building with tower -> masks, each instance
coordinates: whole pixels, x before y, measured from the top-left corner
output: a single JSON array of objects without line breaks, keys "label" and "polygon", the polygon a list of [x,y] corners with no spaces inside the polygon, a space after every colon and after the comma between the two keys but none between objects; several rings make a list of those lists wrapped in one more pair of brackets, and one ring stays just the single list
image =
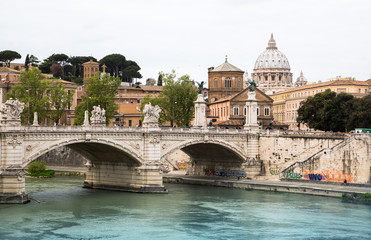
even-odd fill
[{"label": "building with tower", "polygon": [[219,99],[227,97],[235,94],[243,90],[243,81],[244,71],[227,62],[227,56],[225,62],[216,68],[212,67],[208,68],[208,87],[209,89],[208,94],[208,98],[210,103],[217,101]]},{"label": "building with tower", "polygon": [[83,79],[84,81],[91,77],[92,77],[99,73],[99,64],[98,62],[94,62],[91,58],[89,62],[87,62],[83,63],[84,69],[84,75]]},{"label": "building with tower", "polygon": [[272,33],[266,49],[263,53],[262,52],[256,61],[253,72],[251,76],[253,80],[257,80],[258,82],[257,87],[264,92],[269,95],[273,94],[280,91],[288,90],[293,86],[292,81],[292,75],[288,59],[286,57],[283,53],[279,51],[276,45],[276,42],[273,37]]}]

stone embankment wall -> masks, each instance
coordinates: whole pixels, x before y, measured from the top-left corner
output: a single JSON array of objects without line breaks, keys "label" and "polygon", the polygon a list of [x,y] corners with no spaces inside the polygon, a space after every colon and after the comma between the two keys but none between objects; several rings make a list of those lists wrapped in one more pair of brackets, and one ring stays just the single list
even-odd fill
[{"label": "stone embankment wall", "polygon": [[370,150],[371,134],[360,134],[346,135],[342,140],[336,137],[332,137],[329,133],[329,138],[319,138],[301,137],[301,138],[282,136],[261,137],[260,147],[261,157],[267,170],[266,175],[273,179],[287,179],[319,181],[338,182],[357,183],[370,183],[371,159]]},{"label": "stone embankment wall", "polygon": [[38,161],[42,161],[46,162],[47,166],[57,166],[76,167],[84,167],[84,165],[87,161],[87,159],[83,156],[74,150],[66,146],[64,146],[56,149],[52,150],[41,156],[36,160]]}]

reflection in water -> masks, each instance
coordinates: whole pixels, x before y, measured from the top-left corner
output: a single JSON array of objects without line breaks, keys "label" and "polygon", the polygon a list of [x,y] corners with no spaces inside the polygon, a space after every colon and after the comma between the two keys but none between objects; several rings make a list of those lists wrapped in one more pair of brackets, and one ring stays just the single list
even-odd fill
[{"label": "reflection in water", "polygon": [[81,188],[84,179],[76,177],[59,177],[51,179],[27,179],[27,192],[42,203],[33,202],[25,205],[0,205],[0,239],[161,239],[290,239],[295,238],[366,239],[371,237],[371,206],[343,203],[340,199],[293,194],[256,191],[249,191],[189,185],[167,185],[170,194],[139,194],[87,189]]}]

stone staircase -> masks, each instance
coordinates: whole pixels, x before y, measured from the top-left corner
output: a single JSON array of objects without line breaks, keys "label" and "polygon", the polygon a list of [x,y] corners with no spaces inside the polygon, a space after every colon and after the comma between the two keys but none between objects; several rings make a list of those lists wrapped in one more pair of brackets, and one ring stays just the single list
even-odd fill
[{"label": "stone staircase", "polygon": [[315,169],[317,164],[321,158],[322,157],[326,154],[331,153],[329,152],[334,152],[344,147],[349,144],[353,141],[355,140],[355,135],[351,135],[351,136],[346,138],[342,141],[330,148],[323,148],[317,152],[313,154],[308,157],[304,158],[304,160],[295,162],[290,164],[289,166],[285,166],[281,172],[282,173],[293,173],[297,167],[298,168],[303,169],[303,168],[310,169]]}]

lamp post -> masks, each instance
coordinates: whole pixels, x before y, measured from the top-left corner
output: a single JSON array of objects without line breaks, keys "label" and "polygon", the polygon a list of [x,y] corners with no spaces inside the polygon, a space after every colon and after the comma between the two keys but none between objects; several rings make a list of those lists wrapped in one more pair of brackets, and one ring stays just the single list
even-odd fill
[{"label": "lamp post", "polygon": [[28,94],[28,125],[30,125],[30,96],[29,87],[27,87],[27,90],[26,90]]},{"label": "lamp post", "polygon": [[175,120],[174,116],[174,112],[175,104],[178,102],[175,101],[172,107],[172,116],[173,114],[172,119],[172,127],[174,127],[174,118]]}]

